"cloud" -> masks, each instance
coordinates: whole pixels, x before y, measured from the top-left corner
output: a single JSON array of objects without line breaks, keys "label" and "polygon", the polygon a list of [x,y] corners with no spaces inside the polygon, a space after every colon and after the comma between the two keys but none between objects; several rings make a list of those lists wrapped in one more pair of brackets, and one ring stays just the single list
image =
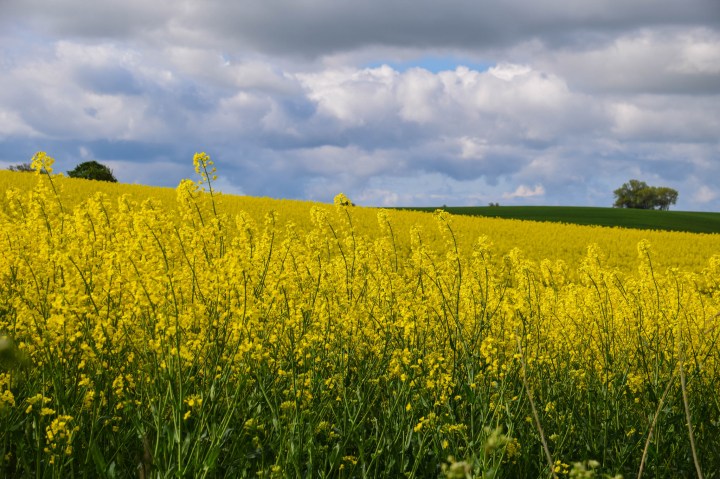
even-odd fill
[{"label": "cloud", "polygon": [[471,50],[481,48],[502,48],[537,38],[547,44],[578,45],[607,40],[628,31],[667,25],[705,24],[718,27],[718,7],[715,0],[695,0],[679,3],[673,0],[643,0],[632,2],[621,0],[604,0],[576,3],[569,9],[566,3],[555,0],[538,1],[514,0],[503,2],[450,0],[440,3],[429,0],[419,0],[410,5],[404,0],[389,0],[382,2],[338,2],[331,0],[319,0],[309,3],[281,0],[268,3],[242,1],[229,3],[223,0],[192,0],[180,4],[167,0],[147,2],[137,0],[86,3],[79,0],[70,0],[60,3],[44,0],[5,0],[3,7],[6,23],[19,18],[30,27],[59,36],[93,39],[131,40],[148,44],[194,45],[249,50],[275,56],[321,57],[332,53],[359,49],[370,46],[388,46],[419,49],[438,48]]},{"label": "cloud", "polygon": [[430,127],[433,131],[455,136],[477,135],[478,131],[496,140],[516,140],[520,137],[532,141],[550,140],[559,132],[575,126],[604,121],[603,112],[593,108],[588,97],[570,91],[562,78],[526,66],[506,64],[486,72],[479,72],[460,67],[453,71],[434,73],[418,68],[400,73],[386,66],[374,69],[356,69],[328,70],[318,73],[297,75],[308,93],[308,97],[317,103],[319,112],[346,127],[363,127],[400,121],[409,133],[414,124],[421,133]]},{"label": "cloud", "polygon": [[113,66],[111,67],[80,68],[75,73],[76,80],[80,84],[87,90],[102,95],[112,94],[127,95],[136,95],[141,92],[141,88],[138,84],[132,72],[125,68]]},{"label": "cloud", "polygon": [[[702,102],[691,100],[679,101],[666,105],[655,104],[631,103],[622,102],[610,106],[614,120],[613,132],[617,138],[635,141],[641,140],[671,143],[676,142],[699,142],[712,141],[712,132],[720,131],[720,119],[713,109],[720,107],[720,98],[702,100]],[[705,103],[705,108],[699,105]]]},{"label": "cloud", "polygon": [[545,188],[540,184],[538,184],[533,188],[523,185],[518,186],[514,192],[510,193],[504,193],[503,196],[504,199],[529,198],[537,196],[541,196],[545,195]]},{"label": "cloud", "polygon": [[[613,41],[582,49],[564,48],[544,52],[537,60],[538,67],[554,71],[566,78],[571,87],[594,93],[627,94],[711,95],[720,93],[720,31],[702,26],[691,28],[679,28],[675,26],[653,29],[640,29],[614,38]],[[715,16],[720,19],[720,5]]]},{"label": "cloud", "polygon": [[222,194],[229,195],[241,196],[245,194],[242,188],[238,186],[235,182],[231,181],[225,177],[219,177],[213,184],[213,190]]},{"label": "cloud", "polygon": [[719,197],[720,193],[716,190],[706,185],[702,185],[695,193],[693,197],[693,200],[699,203],[707,203],[712,201]]},{"label": "cloud", "polygon": [[505,81],[510,82],[515,78],[530,74],[533,70],[528,66],[505,63],[499,65],[491,68],[489,70],[490,75]]}]

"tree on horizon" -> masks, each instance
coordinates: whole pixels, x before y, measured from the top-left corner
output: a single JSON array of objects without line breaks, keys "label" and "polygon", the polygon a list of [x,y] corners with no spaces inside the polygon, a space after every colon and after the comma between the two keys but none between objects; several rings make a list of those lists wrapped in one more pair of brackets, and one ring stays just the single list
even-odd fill
[{"label": "tree on horizon", "polygon": [[670,206],[676,203],[678,196],[677,190],[667,187],[653,187],[642,181],[632,178],[629,182],[625,183],[619,188],[613,191],[616,199],[612,207],[623,208],[647,209],[668,210]]},{"label": "tree on horizon", "polygon": [[112,170],[106,166],[93,160],[78,164],[74,169],[67,172],[68,176],[74,178],[79,178],[102,181],[113,182],[117,182],[117,180],[113,174]]},{"label": "tree on horizon", "polygon": [[30,163],[20,163],[22,164],[12,165],[8,167],[8,170],[16,172],[34,172],[33,168],[31,167]]}]

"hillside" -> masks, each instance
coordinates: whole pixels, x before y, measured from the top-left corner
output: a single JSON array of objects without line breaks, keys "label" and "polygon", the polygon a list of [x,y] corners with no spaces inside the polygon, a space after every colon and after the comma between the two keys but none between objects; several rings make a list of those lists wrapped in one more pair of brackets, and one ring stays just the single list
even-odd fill
[{"label": "hillside", "polygon": [[[720,235],[662,230],[658,223],[650,224],[646,218],[672,217],[682,212],[639,211],[604,208],[564,208],[494,207],[490,208],[447,208],[452,215],[452,227],[465,254],[472,252],[478,238],[485,236],[492,242],[499,259],[516,247],[530,260],[538,262],[544,259],[555,261],[561,259],[569,264],[577,264],[586,256],[588,244],[596,244],[605,255],[605,265],[629,272],[636,268],[637,244],[642,240],[648,240],[653,246],[659,267],[675,267],[689,271],[700,271],[708,266],[708,258],[720,251]],[[344,222],[332,205],[303,201],[227,195],[220,195],[217,199],[218,211],[233,218],[246,216],[257,224],[265,224],[270,211],[276,212],[275,221],[281,235],[289,223],[299,231],[307,231],[313,228],[313,208],[319,208],[326,211],[334,221]],[[141,203],[151,198],[173,218],[179,218],[177,189],[56,177],[55,184],[60,194],[62,203],[68,212],[98,193],[104,193],[109,208],[114,209],[123,195],[130,201]],[[415,228],[422,232],[426,242],[438,245],[445,242],[434,215],[425,213],[435,208],[426,208],[422,211],[357,207],[351,209],[353,227],[359,233],[372,237],[378,236],[378,214],[387,214],[395,232],[398,248],[409,251],[411,239],[410,231]],[[26,193],[37,185],[38,177],[32,174],[0,171],[0,190],[14,188]],[[619,221],[621,214],[644,216],[647,229],[637,229],[640,221],[623,225]],[[554,221],[548,211],[564,211],[587,211],[586,215],[567,215]],[[615,221],[603,223],[610,226],[633,226],[621,228],[599,226],[602,213],[615,216]],[[513,211],[521,213],[535,212],[535,216],[499,216]],[[4,194],[0,199],[0,211],[6,211],[10,206]],[[716,234],[720,227],[706,230]]]},{"label": "hillside", "polygon": [[[444,209],[452,214],[536,221],[556,222],[585,225],[688,232],[701,233],[720,233],[720,213],[708,212],[667,211],[588,207],[520,206],[503,206],[501,207],[445,207]],[[421,211],[435,211],[434,207],[426,208],[406,208]]]}]

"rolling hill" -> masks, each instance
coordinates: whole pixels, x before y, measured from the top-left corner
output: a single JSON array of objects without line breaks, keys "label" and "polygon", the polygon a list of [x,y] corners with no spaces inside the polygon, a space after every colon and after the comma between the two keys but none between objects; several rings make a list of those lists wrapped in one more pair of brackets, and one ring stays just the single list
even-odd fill
[{"label": "rolling hill", "polygon": [[[720,213],[710,212],[668,211],[589,207],[544,206],[502,206],[498,207],[443,207],[452,214],[461,215],[479,216],[536,221],[560,222],[573,224],[644,229],[690,232],[701,233],[720,233]],[[402,208],[421,211],[433,211],[437,208],[428,207],[426,208]]]}]

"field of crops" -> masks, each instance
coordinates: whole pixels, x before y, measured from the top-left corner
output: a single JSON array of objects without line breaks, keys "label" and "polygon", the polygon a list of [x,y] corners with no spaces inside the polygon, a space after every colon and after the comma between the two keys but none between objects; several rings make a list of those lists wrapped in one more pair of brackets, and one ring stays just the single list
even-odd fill
[{"label": "field of crops", "polygon": [[36,174],[2,172],[0,179],[5,194],[0,206],[0,431],[0,470],[5,477],[451,477],[720,477],[720,327],[720,240],[717,235],[611,229],[351,207],[341,194],[333,205],[219,196],[211,191],[214,170],[207,156],[195,155],[198,182],[183,181],[175,191],[72,180],[51,175],[52,158],[35,155]]},{"label": "field of crops", "polygon": [[[484,216],[498,218],[558,222],[574,224],[672,231],[681,231],[699,233],[720,233],[720,213],[714,212],[667,211],[624,208],[561,206],[530,206],[476,207],[443,207],[442,209],[452,214],[463,215]],[[433,208],[419,207],[412,210],[432,212]]]}]

